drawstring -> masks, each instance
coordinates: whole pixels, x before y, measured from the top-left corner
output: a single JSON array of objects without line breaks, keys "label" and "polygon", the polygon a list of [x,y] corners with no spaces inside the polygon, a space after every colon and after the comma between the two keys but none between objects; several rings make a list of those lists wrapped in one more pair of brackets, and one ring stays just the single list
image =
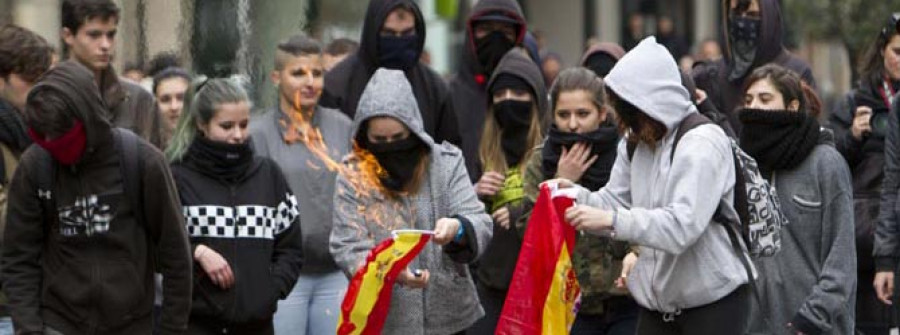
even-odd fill
[{"label": "drawstring", "polygon": [[680,309],[676,309],[675,312],[671,312],[663,313],[663,321],[668,323],[669,322],[673,322],[677,316],[680,316],[682,312]]}]

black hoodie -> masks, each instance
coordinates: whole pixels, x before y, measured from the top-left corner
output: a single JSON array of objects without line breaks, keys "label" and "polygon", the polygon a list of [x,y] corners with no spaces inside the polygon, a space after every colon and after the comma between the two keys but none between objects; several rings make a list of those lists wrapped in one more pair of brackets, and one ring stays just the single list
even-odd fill
[{"label": "black hoodie", "polygon": [[[68,166],[57,165],[52,190],[38,190],[38,181],[45,165],[41,160],[47,157],[39,146],[31,146],[25,151],[10,187],[8,222],[3,245],[2,276],[17,334],[42,334],[45,325],[67,334],[94,333],[98,334],[149,333],[154,294],[152,258],[156,260],[156,270],[164,275],[164,302],[160,325],[162,334],[182,333],[187,327],[191,290],[191,261],[177,193],[166,161],[161,153],[149,143],[141,141],[139,151],[142,163],[140,202],[144,205],[144,220],[137,220],[128,195],[124,194],[119,155],[109,121],[104,116],[106,108],[90,70],[77,63],[68,61],[61,63],[44,75],[30,93],[30,97],[44,90],[60,91],[84,125],[87,138],[84,154],[75,164]],[[50,195],[58,208],[55,213],[43,213],[41,197]],[[52,226],[45,226],[44,215],[58,218]]]},{"label": "black hoodie", "polygon": [[450,81],[450,87],[453,101],[459,122],[459,132],[462,137],[462,149],[471,181],[476,182],[480,176],[480,167],[478,149],[483,129],[483,125],[487,107],[487,82],[491,74],[482,73],[481,67],[475,49],[473,23],[479,18],[490,12],[503,12],[519,21],[519,33],[517,37],[516,45],[521,46],[527,27],[523,12],[517,2],[512,0],[480,0],[473,8],[470,16],[466,23],[466,35],[461,67]]},{"label": "black hoodie", "polygon": [[[494,223],[493,236],[484,253],[479,260],[479,265],[476,274],[481,284],[496,290],[507,290],[513,274],[521,245],[523,233],[518,232],[514,224],[523,213],[524,208],[530,208],[534,204],[526,204],[524,199],[516,204],[508,206],[510,227],[509,229],[502,228],[499,224]],[[510,74],[524,79],[536,96],[536,102],[542,125],[542,129],[548,129],[548,99],[541,72],[533,61],[528,56],[524,49],[514,48],[503,57],[489,82],[488,87],[492,86],[499,74]],[[486,208],[492,208],[490,199],[482,199]],[[522,161],[526,165],[529,160],[526,156]],[[491,105],[486,100],[485,105]],[[540,155],[540,151],[534,154]]]},{"label": "black hoodie", "polygon": [[[424,19],[416,2],[409,0],[371,0],[367,9],[358,51],[341,62],[325,75],[323,92],[319,104],[324,107],[338,109],[353,120],[362,93],[370,78],[379,67],[378,60],[378,43],[380,30],[389,13],[397,7],[403,5],[411,8],[415,16],[415,27],[417,40],[416,60],[421,54],[425,44],[426,30]],[[412,86],[423,120],[425,131],[438,143],[446,141],[460,146],[461,141],[456,114],[447,85],[438,73],[418,61],[413,67],[405,71],[406,76]]]},{"label": "black hoodie", "polygon": [[761,22],[755,57],[750,68],[744,76],[733,81],[728,79],[729,74],[734,64],[734,57],[732,52],[729,31],[730,0],[722,0],[723,16],[723,33],[726,38],[724,49],[724,57],[715,61],[695,65],[692,75],[698,88],[705,91],[708,97],[721,113],[727,115],[733,130],[739,135],[741,130],[741,124],[735,112],[736,107],[740,106],[743,101],[743,87],[744,81],[753,70],[768,63],[774,63],[796,72],[809,85],[816,89],[816,83],[809,65],[801,59],[788,52],[783,45],[782,33],[783,27],[781,10],[777,0],[759,0]]},{"label": "black hoodie", "polygon": [[[302,259],[302,247],[297,200],[291,191],[279,167],[270,159],[257,156],[246,158],[247,164],[227,165],[228,173],[221,173],[224,169],[192,146],[181,161],[173,164],[172,169],[182,203],[192,250],[199,244],[203,244],[221,255],[229,263],[236,282],[230,289],[224,290],[213,284],[200,265],[195,263],[192,316],[227,324],[244,324],[270,321],[275,311],[278,300],[285,298],[292,289],[299,275]],[[226,174],[238,176],[231,180],[224,180],[221,176]]]}]

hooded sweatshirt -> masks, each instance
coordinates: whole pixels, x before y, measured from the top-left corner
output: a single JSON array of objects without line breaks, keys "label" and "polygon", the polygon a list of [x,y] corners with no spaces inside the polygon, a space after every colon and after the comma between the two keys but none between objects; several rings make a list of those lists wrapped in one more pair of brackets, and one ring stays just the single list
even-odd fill
[{"label": "hooded sweatshirt", "polygon": [[[284,113],[276,109],[252,119],[250,125],[252,143],[257,154],[273,159],[279,164],[302,209],[300,213],[300,223],[302,230],[304,263],[300,273],[308,274],[333,272],[339,270],[329,251],[328,241],[331,231],[334,208],[333,199],[337,172],[331,170],[303,143],[287,144],[284,139],[285,128],[281,123],[291,121]],[[318,107],[310,120],[311,127],[320,130],[325,145],[332,160],[338,163],[351,149],[351,120],[337,110]]]},{"label": "hooded sweatshirt", "polygon": [[426,179],[414,194],[395,196],[386,195],[372,188],[357,192],[355,187],[360,185],[359,158],[352,154],[345,161],[346,171],[338,175],[334,201],[335,213],[329,248],[339,267],[350,277],[364,264],[366,256],[375,245],[389,238],[392,229],[416,229],[433,230],[436,222],[442,218],[458,218],[464,229],[464,244],[450,243],[442,247],[429,242],[408,267],[412,269],[427,269],[430,273],[429,285],[421,290],[394,284],[390,309],[382,332],[386,334],[453,334],[466,329],[483,315],[467,265],[483,254],[492,236],[491,222],[466,175],[462,154],[456,147],[448,144],[436,144],[424,130],[410,85],[401,71],[381,69],[374,74],[361,99],[360,106],[353,123],[354,138],[365,121],[377,116],[390,116],[399,120],[430,149]]},{"label": "hooded sweatshirt", "polygon": [[[410,8],[415,16],[415,31],[417,42],[415,47],[416,59],[421,55],[426,37],[426,28],[424,19],[416,2],[411,0],[371,0],[367,9],[358,51],[337,65],[325,75],[323,92],[319,104],[324,107],[338,109],[352,119],[357,111],[363,91],[373,74],[379,67],[379,36],[382,25],[390,12],[399,6]],[[420,61],[404,72],[412,87],[425,131],[438,142],[448,141],[458,146],[461,142],[457,119],[449,89],[441,76]]]},{"label": "hooded sweatshirt", "polygon": [[726,36],[723,58],[712,62],[695,65],[692,75],[698,88],[705,91],[718,111],[728,116],[732,129],[739,135],[741,131],[741,124],[734,109],[743,102],[743,88],[744,80],[754,69],[769,63],[775,63],[796,72],[811,87],[816,88],[816,83],[809,66],[806,62],[787,51],[783,44],[782,34],[783,27],[781,10],[777,0],[759,0],[761,22],[758,34],[756,52],[750,69],[740,78],[733,80],[729,80],[729,75],[735,65],[734,53],[731,47],[732,43],[729,31],[730,0],[722,0],[723,16],[723,36]]},{"label": "hooded sweatshirt", "polygon": [[738,218],[733,206],[735,171],[730,141],[721,128],[712,124],[701,125],[684,134],[671,157],[675,135],[680,124],[689,114],[697,112],[680,80],[677,64],[665,48],[649,36],[622,58],[605,79],[608,88],[655,120],[661,122],[669,130],[653,148],[643,143],[638,144],[632,158],[627,154],[626,141],[620,142],[608,184],[595,193],[580,187],[577,203],[616,211],[614,222],[615,238],[640,245],[640,256],[627,281],[630,293],[641,306],[654,311],[671,313],[716,302],[748,282],[748,276],[737,255],[733,250],[724,224],[714,223],[712,218],[717,209],[728,218]]},{"label": "hooded sweatshirt", "polygon": [[829,131],[821,131],[818,144],[798,166],[790,170],[776,171],[772,183],[777,190],[781,205],[789,223],[782,232],[781,249],[776,257],[755,258],[755,264],[759,272],[757,284],[762,306],[754,299],[750,332],[754,334],[771,334],[772,329],[768,327],[763,317],[767,316],[775,329],[782,330],[779,334],[789,334],[784,325],[792,323],[795,329],[807,334],[854,334],[856,287],[856,256],[855,252],[852,195],[849,170],[844,160],[834,147],[833,136]]},{"label": "hooded sweatshirt", "polygon": [[[172,164],[172,171],[177,185],[193,253],[198,245],[205,245],[221,255],[228,263],[234,275],[235,285],[225,291],[213,283],[198,262],[193,263],[196,277],[191,315],[202,319],[234,324],[242,324],[266,322],[272,319],[278,301],[289,294],[297,280],[303,259],[299,209],[297,199],[291,191],[279,167],[270,159],[257,156],[238,158],[250,163],[223,167],[235,179],[225,180],[217,171],[223,165],[196,148],[196,142],[180,161]],[[206,150],[222,150],[215,148]]]},{"label": "hooded sweatshirt", "polygon": [[478,60],[475,44],[473,24],[481,17],[493,12],[501,12],[518,21],[519,31],[515,45],[521,45],[527,29],[527,25],[522,11],[518,3],[513,0],[481,0],[476,3],[471,12],[472,13],[466,22],[466,36],[460,68],[450,81],[451,96],[459,122],[459,132],[462,137],[461,148],[465,157],[468,173],[472,182],[477,181],[481,174],[478,151],[488,104],[487,83],[492,74],[484,72]]},{"label": "hooded sweatshirt", "polygon": [[108,111],[106,115],[112,125],[128,129],[160,149],[164,148],[163,135],[164,129],[154,96],[148,91],[136,83],[119,78],[111,65],[107,70],[103,71],[100,89]]},{"label": "hooded sweatshirt", "polygon": [[[3,247],[2,270],[4,284],[17,332],[42,334],[45,325],[66,334],[95,333],[99,334],[150,333],[150,315],[154,299],[153,270],[164,275],[164,301],[160,325],[163,334],[179,334],[186,329],[190,307],[191,285],[191,259],[176,189],[164,156],[149,143],[141,141],[139,151],[142,167],[141,192],[139,196],[145,210],[143,220],[138,220],[129,195],[124,194],[119,155],[109,120],[105,118],[106,108],[90,71],[78,63],[67,61],[59,64],[43,76],[30,93],[30,97],[44,89],[61,92],[77,118],[83,123],[87,139],[83,156],[71,166],[57,165],[52,190],[38,190],[39,174],[45,173],[42,148],[33,145],[26,150],[10,187],[8,225]],[[44,213],[42,202],[38,195],[50,194],[57,208],[55,213]],[[44,219],[48,215],[58,219],[47,228]]]},{"label": "hooded sweatshirt", "polygon": [[[508,205],[510,226],[508,230],[498,225],[493,226],[493,237],[479,263],[477,274],[479,282],[492,289],[504,291],[508,289],[517,260],[524,232],[519,232],[514,223],[521,217],[526,206],[530,207],[523,201],[517,201]],[[548,100],[541,73],[537,66],[521,48],[514,48],[502,58],[487,87],[492,86],[501,74],[509,74],[522,78],[530,87],[536,99],[536,103],[541,120],[547,120]],[[492,207],[491,199],[482,199],[488,209]],[[527,164],[529,158],[523,157],[521,164]]]}]

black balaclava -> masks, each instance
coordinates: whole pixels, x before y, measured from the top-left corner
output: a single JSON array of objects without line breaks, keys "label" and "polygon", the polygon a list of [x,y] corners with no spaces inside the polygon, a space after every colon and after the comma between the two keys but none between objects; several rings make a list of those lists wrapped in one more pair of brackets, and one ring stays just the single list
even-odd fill
[{"label": "black balaclava", "polygon": [[378,62],[379,66],[391,69],[403,70],[407,70],[413,67],[418,61],[417,45],[418,41],[418,36],[414,34],[404,36],[380,36],[378,40]]},{"label": "black balaclava", "polygon": [[758,39],[760,34],[761,26],[761,19],[748,17],[732,14],[729,18],[729,36],[731,48],[731,53],[733,60],[733,64],[728,78],[733,81],[744,77],[750,70],[753,65],[759,43]]},{"label": "black balaclava", "polygon": [[[500,127],[501,135],[501,144],[508,166],[515,166],[520,162],[528,148],[527,140],[532,118],[533,101],[505,100],[494,104],[492,108],[495,119]],[[501,73],[495,80],[490,90],[491,96],[496,92],[505,89],[521,90],[528,92],[532,95],[532,99],[536,98],[530,86],[523,78],[507,73]]]},{"label": "black balaclava", "polygon": [[494,31],[481,38],[475,40],[476,54],[484,75],[490,76],[504,55],[515,46],[515,42],[508,39],[506,35],[498,31]]}]

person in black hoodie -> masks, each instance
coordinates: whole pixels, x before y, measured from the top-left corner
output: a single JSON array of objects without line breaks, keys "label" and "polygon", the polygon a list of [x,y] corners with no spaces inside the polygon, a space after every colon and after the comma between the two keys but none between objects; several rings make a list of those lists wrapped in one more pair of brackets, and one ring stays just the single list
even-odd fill
[{"label": "person in black hoodie", "polygon": [[478,264],[476,272],[479,297],[487,315],[478,321],[470,331],[475,334],[493,334],[503,306],[522,243],[522,234],[518,232],[514,224],[522,215],[525,204],[523,189],[523,177],[525,168],[534,153],[531,149],[538,145],[543,140],[546,124],[547,96],[541,71],[523,48],[515,48],[508,52],[499,63],[488,85],[489,98],[487,115],[479,149],[479,155],[486,171],[475,185],[475,191],[493,218],[493,236]]},{"label": "person in black hoodie", "polygon": [[348,57],[334,67],[325,75],[323,92],[319,102],[321,106],[340,110],[350,118],[354,118],[363,90],[373,74],[379,68],[402,70],[412,86],[424,124],[425,131],[438,143],[446,141],[460,146],[461,141],[457,118],[447,85],[438,73],[418,61],[426,39],[426,28],[423,16],[416,2],[411,0],[371,0],[368,7],[360,40],[360,46],[356,53]]},{"label": "person in black hoodie", "polygon": [[467,171],[473,183],[481,177],[481,168],[479,158],[479,146],[486,116],[488,97],[487,92],[487,84],[502,57],[515,46],[521,46],[526,35],[527,25],[522,10],[515,0],[481,0],[474,6],[466,23],[466,36],[460,69],[450,81],[452,99],[459,121],[459,132],[462,137],[461,148],[465,157]]},{"label": "person in black hoodie", "polygon": [[816,83],[808,64],[785,49],[782,37],[782,15],[778,0],[722,0],[723,16],[723,32],[725,39],[725,56],[721,59],[710,62],[702,62],[695,65],[692,75],[697,86],[719,111],[727,116],[732,129],[740,136],[741,124],[735,111],[743,102],[742,86],[746,77],[755,69],[769,63],[775,63],[795,72],[809,85],[815,89]]},{"label": "person in black hoodie", "polygon": [[[25,113],[29,134],[36,144],[27,149],[12,180],[2,257],[2,277],[17,334],[42,334],[47,328],[67,334],[146,334],[150,332],[154,296],[153,273],[157,269],[164,276],[164,295],[160,326],[161,334],[179,334],[185,330],[190,306],[191,276],[188,245],[176,191],[165,158],[151,144],[135,138],[128,130],[113,129],[105,115],[105,106],[90,70],[77,63],[68,61],[59,64],[44,75],[29,93]],[[140,169],[137,191],[125,192],[129,187],[120,156],[124,154],[121,144],[127,135],[135,140]]]},{"label": "person in black hoodie", "polygon": [[272,319],[277,307],[277,301],[286,297],[293,287],[299,274],[302,258],[299,206],[278,165],[270,159],[254,155],[248,132],[250,108],[248,95],[239,85],[226,79],[211,79],[198,90],[187,113],[182,114],[174,138],[167,150],[180,196],[194,261],[196,276],[188,334],[275,334]]}]

